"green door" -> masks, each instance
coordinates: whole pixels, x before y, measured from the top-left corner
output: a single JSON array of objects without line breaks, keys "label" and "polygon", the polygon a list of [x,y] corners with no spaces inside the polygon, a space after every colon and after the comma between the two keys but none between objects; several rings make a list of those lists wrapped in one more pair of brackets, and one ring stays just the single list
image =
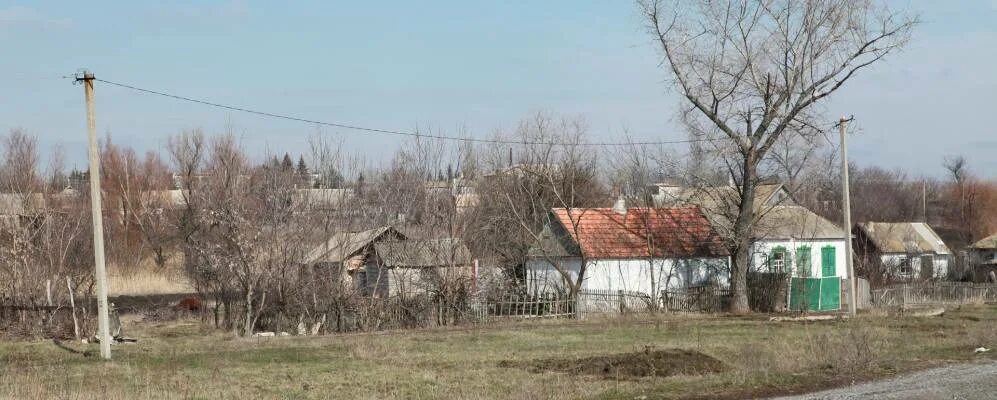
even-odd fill
[{"label": "green door", "polygon": [[822,269],[822,277],[832,277],[836,276],[836,267],[835,263],[836,259],[836,251],[835,247],[831,246],[826,246],[821,249]]}]

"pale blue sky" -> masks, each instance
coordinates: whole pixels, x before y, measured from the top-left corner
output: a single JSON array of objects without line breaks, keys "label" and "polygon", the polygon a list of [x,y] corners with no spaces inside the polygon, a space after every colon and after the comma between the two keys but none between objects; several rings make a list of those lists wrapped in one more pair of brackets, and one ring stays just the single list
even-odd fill
[{"label": "pale blue sky", "polygon": [[[400,130],[429,125],[451,131],[458,124],[466,125],[474,136],[486,137],[495,129],[511,129],[519,120],[539,110],[587,119],[594,139],[611,140],[626,128],[634,138],[646,140],[681,140],[685,135],[675,120],[676,97],[663,82],[666,77],[631,1],[554,1],[298,2],[200,1],[148,2],[0,2],[0,113],[0,130],[21,127],[39,136],[44,146],[64,142],[69,162],[85,166],[85,126],[82,88],[60,77],[88,67],[100,78],[230,104],[313,119]],[[924,20],[908,50],[852,82],[826,106],[831,120],[842,114],[855,114],[863,131],[852,139],[851,153],[857,161],[939,176],[944,155],[965,154],[978,174],[997,176],[997,131],[991,120],[997,109],[997,1],[918,1],[907,2]],[[302,152],[315,126],[223,111],[97,84],[98,130],[141,150],[162,148],[167,137],[188,127],[219,132],[230,119],[251,151]],[[347,150],[365,152],[378,159],[398,146],[398,138],[327,129],[326,133],[343,133]]]}]

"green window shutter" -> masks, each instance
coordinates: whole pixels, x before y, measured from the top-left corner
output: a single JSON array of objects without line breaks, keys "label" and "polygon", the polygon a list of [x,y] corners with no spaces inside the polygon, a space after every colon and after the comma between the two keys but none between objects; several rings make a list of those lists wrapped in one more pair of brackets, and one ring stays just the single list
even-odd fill
[{"label": "green window shutter", "polygon": [[798,276],[803,277],[810,277],[812,269],[811,270],[812,263],[811,252],[811,248],[808,246],[802,246],[797,248],[796,257],[796,262],[798,269]]},{"label": "green window shutter", "polygon": [[836,276],[836,248],[832,246],[826,246],[821,249],[822,257],[822,276],[827,277]]}]

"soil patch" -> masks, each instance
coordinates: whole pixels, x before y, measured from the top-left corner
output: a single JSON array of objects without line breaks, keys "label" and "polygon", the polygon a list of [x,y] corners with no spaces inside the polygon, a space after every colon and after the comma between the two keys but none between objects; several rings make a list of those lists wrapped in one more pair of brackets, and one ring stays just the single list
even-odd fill
[{"label": "soil patch", "polygon": [[572,359],[542,359],[524,362],[502,361],[500,367],[522,368],[535,373],[550,371],[579,375],[591,375],[609,379],[625,380],[651,376],[664,377],[679,375],[698,375],[722,372],[726,367],[722,362],[712,357],[696,351],[678,349],[654,350],[606,355]]}]

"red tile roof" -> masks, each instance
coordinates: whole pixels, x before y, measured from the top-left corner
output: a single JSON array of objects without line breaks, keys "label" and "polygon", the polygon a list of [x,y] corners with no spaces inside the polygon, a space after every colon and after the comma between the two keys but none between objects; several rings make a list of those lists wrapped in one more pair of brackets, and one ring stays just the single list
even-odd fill
[{"label": "red tile roof", "polygon": [[668,208],[629,208],[625,215],[608,208],[572,208],[570,217],[567,209],[561,208],[552,209],[553,214],[588,258],[634,258],[654,256],[659,257],[725,256],[729,253],[707,219],[697,207],[672,207]]}]

